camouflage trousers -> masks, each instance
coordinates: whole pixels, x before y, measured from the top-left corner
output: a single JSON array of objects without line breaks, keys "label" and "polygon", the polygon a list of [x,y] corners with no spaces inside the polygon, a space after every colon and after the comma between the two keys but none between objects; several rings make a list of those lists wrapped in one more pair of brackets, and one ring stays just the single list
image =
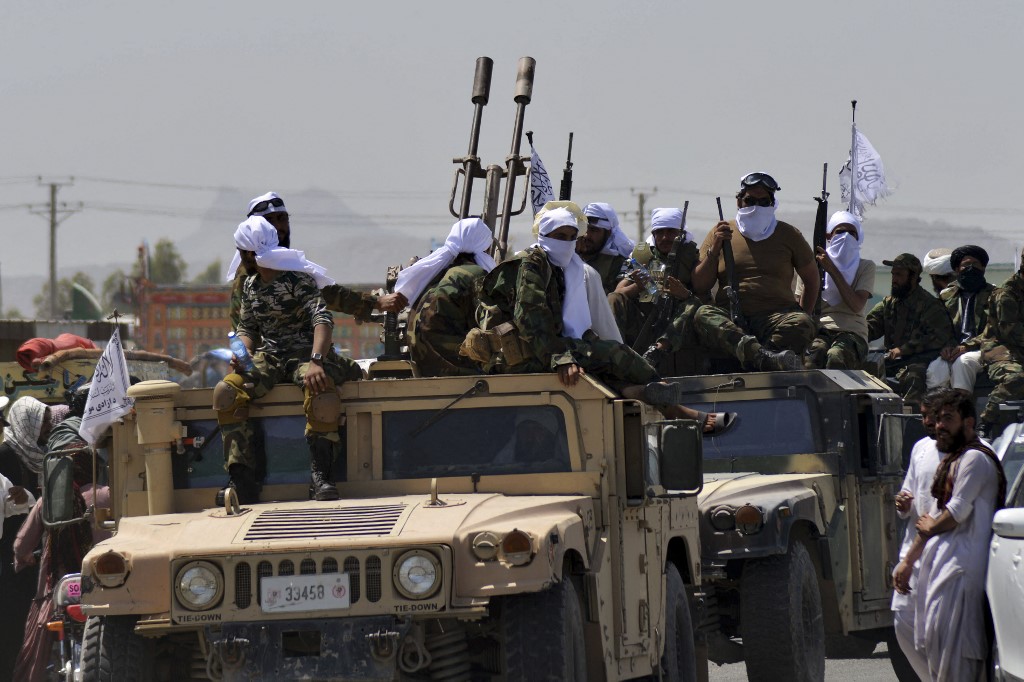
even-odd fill
[{"label": "camouflage trousers", "polygon": [[1024,399],[1024,367],[1017,361],[1011,359],[988,364],[985,368],[991,381],[996,384],[990,393],[985,407],[980,417],[982,422],[995,423],[999,422],[998,411],[998,405],[1009,400],[1019,400]]},{"label": "camouflage trousers", "polygon": [[746,365],[753,361],[757,350],[750,344],[740,342],[744,336],[752,335],[763,345],[775,350],[791,350],[801,357],[817,334],[817,326],[812,317],[796,307],[789,311],[774,313],[763,313],[747,316],[745,329],[738,326],[731,320],[728,310],[714,305],[704,305],[698,309],[693,320],[694,330],[702,346],[727,356],[735,356]]},{"label": "camouflage trousers", "polygon": [[[253,446],[254,440],[253,428],[247,416],[249,402],[264,396],[277,384],[286,380],[303,387],[304,397],[303,405],[307,420],[305,432],[308,439],[324,437],[333,442],[337,452],[340,441],[337,423],[318,422],[313,413],[313,393],[303,385],[303,380],[310,366],[309,362],[295,357],[282,359],[272,354],[258,352],[253,356],[257,371],[250,375],[231,372],[222,381],[235,389],[235,400],[230,406],[216,413],[224,445],[225,470],[233,464],[241,464],[254,469],[260,468]],[[331,385],[328,390],[334,390],[346,381],[361,379],[362,371],[353,360],[331,352],[323,361],[323,367]]]},{"label": "camouflage trousers", "polygon": [[562,365],[577,364],[588,373],[607,383],[644,384],[660,379],[658,372],[645,360],[628,346],[614,341],[601,339],[584,340],[578,339],[567,339],[568,347],[564,353],[555,354],[548,365],[536,358],[531,358],[512,367],[501,363],[494,366],[496,373],[542,373],[551,371]]},{"label": "camouflage trousers", "polygon": [[653,307],[649,302],[641,303],[637,297],[630,297],[620,292],[613,292],[608,295],[608,301],[612,309],[615,320],[624,341],[627,345],[632,346],[639,334],[647,315]]},{"label": "camouflage trousers", "polygon": [[921,354],[894,361],[886,360],[885,365],[886,376],[894,378],[897,384],[896,392],[903,397],[904,401],[920,403],[927,390],[927,366],[938,354],[932,353],[930,354]]},{"label": "camouflage trousers", "polygon": [[807,350],[804,359],[805,366],[809,369],[841,369],[852,370],[861,369],[867,357],[868,345],[864,339],[855,333],[822,328]]}]

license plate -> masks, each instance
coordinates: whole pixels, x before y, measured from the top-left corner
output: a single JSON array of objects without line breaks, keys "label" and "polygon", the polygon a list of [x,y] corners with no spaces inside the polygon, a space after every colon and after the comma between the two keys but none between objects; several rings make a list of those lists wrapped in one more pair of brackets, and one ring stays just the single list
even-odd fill
[{"label": "license plate", "polygon": [[261,604],[262,611],[266,613],[274,613],[296,611],[311,611],[349,608],[351,601],[349,575],[345,573],[332,574],[265,577],[260,580]]}]

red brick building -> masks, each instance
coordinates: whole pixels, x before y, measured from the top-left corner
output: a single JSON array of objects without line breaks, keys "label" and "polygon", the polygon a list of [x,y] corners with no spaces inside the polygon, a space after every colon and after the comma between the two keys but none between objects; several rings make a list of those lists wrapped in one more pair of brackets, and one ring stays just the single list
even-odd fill
[{"label": "red brick building", "polygon": [[[137,324],[133,337],[139,348],[167,354],[187,361],[209,349],[227,346],[227,334],[230,329],[229,311],[230,297],[230,285],[156,285],[142,279],[136,288],[136,302]],[[351,316],[336,313],[333,339],[336,346],[352,358],[376,357],[384,350],[379,340],[380,324],[357,324]]]}]

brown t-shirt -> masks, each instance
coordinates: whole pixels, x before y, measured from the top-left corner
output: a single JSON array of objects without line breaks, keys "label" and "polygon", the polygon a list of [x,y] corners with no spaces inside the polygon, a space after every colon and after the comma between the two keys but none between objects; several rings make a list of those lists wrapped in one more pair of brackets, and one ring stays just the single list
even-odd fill
[{"label": "brown t-shirt", "polygon": [[[813,253],[810,246],[799,231],[790,224],[779,221],[773,234],[759,243],[745,238],[739,231],[734,220],[729,222],[734,234],[731,241],[735,264],[735,272],[739,287],[740,306],[744,314],[754,314],[776,312],[792,309],[797,304],[793,289],[794,271],[813,262]],[[719,288],[716,300],[717,305],[728,306],[728,300],[723,290],[728,283],[724,255],[719,253],[717,279]],[[714,231],[710,230],[700,248],[701,260],[707,258],[713,241]]]}]

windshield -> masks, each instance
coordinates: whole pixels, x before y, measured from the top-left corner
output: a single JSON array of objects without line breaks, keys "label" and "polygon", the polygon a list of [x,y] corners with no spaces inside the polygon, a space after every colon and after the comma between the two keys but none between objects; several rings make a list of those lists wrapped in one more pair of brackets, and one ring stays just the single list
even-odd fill
[{"label": "windshield", "polygon": [[724,459],[818,453],[809,404],[801,398],[773,398],[768,400],[759,400],[690,404],[694,409],[704,412],[736,412],[740,416],[733,427],[723,435],[705,439],[703,453],[705,459]]},{"label": "windshield", "polygon": [[460,409],[451,409],[430,427],[420,430],[437,410],[394,411],[383,413],[384,479],[390,479],[553,472],[568,472],[571,467],[565,424],[561,409],[549,405]]}]

